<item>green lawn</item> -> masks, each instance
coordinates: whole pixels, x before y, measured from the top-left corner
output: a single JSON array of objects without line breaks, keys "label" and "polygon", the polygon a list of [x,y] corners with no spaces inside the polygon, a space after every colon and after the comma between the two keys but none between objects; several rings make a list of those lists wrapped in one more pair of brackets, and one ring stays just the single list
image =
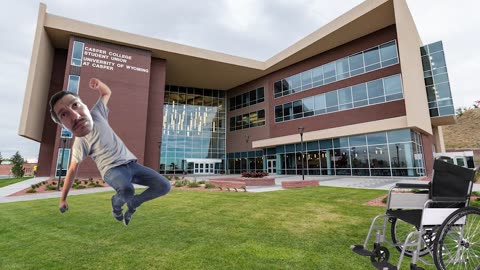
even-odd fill
[{"label": "green lawn", "polygon": [[[62,216],[57,209],[58,199],[52,199],[4,204],[0,204],[0,269],[209,269],[266,269],[343,269],[373,269],[368,258],[356,255],[349,249],[350,245],[362,243],[374,216],[385,211],[382,207],[362,206],[364,202],[383,195],[387,191],[322,187],[262,193],[181,191],[175,190],[165,197],[147,203],[137,210],[129,227],[125,227],[111,216],[110,202],[111,192],[69,197],[70,211]],[[399,254],[391,248],[391,257],[397,260]]]},{"label": "green lawn", "polygon": [[22,178],[0,178],[0,188],[6,186],[19,182],[33,178],[31,177],[24,177]]}]

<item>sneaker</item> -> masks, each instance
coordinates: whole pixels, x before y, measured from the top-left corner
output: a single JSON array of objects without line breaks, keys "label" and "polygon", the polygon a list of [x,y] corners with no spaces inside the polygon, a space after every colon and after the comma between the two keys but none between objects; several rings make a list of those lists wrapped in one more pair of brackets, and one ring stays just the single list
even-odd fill
[{"label": "sneaker", "polygon": [[113,196],[112,199],[112,213],[114,218],[119,221],[123,221],[124,217],[123,213],[122,208],[115,208],[113,205]]},{"label": "sneaker", "polygon": [[126,211],[123,217],[123,222],[125,226],[129,226],[128,225],[130,222],[133,214],[135,213],[136,209],[132,207],[132,208],[127,204],[129,206]]}]

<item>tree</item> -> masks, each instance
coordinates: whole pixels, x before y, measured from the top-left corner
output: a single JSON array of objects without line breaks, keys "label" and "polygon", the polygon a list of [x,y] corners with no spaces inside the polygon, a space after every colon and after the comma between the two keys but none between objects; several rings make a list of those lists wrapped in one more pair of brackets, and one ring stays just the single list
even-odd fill
[{"label": "tree", "polygon": [[3,161],[3,158],[1,152],[0,153],[0,165]]},{"label": "tree", "polygon": [[19,178],[23,177],[25,173],[25,169],[22,165],[26,162],[25,161],[18,151],[11,157],[11,161],[13,165],[12,169],[12,173],[14,176],[15,177]]}]

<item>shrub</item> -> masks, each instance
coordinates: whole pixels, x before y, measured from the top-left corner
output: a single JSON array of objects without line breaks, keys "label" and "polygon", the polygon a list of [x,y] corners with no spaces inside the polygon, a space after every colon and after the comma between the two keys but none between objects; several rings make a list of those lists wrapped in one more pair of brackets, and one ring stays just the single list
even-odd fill
[{"label": "shrub", "polygon": [[54,186],[50,184],[46,186],[46,190],[56,190],[57,189],[56,186]]},{"label": "shrub", "polygon": [[35,189],[36,187],[35,183],[34,185],[33,183],[31,186],[31,189]]},{"label": "shrub", "polygon": [[196,182],[190,182],[187,184],[189,188],[195,188],[200,186],[200,184]]},{"label": "shrub", "polygon": [[176,181],[178,182],[175,182],[174,186],[177,187],[182,187],[183,185],[180,181]]},{"label": "shrub", "polygon": [[385,204],[387,203],[388,197],[389,196],[385,196],[382,200],[381,202]]},{"label": "shrub", "polygon": [[30,189],[25,192],[27,193],[34,193],[38,192],[34,189]]},{"label": "shrub", "polygon": [[472,191],[472,193],[471,194],[477,197],[480,197],[480,192],[476,191]]},{"label": "shrub", "polygon": [[57,185],[57,182],[52,182],[52,185]]},{"label": "shrub", "polygon": [[198,184],[205,184],[205,180],[200,180],[199,182],[198,180]]},{"label": "shrub", "polygon": [[477,170],[474,177],[474,182],[478,182],[480,179],[480,171],[478,170]]},{"label": "shrub", "polygon": [[216,186],[214,184],[210,183],[206,183],[205,186],[206,190],[207,189],[215,188]]}]

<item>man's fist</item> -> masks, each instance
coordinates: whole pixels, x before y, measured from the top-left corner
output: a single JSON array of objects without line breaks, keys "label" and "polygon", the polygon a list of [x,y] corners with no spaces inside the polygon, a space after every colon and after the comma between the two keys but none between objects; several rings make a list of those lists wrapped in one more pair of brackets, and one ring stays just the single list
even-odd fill
[{"label": "man's fist", "polygon": [[99,79],[95,78],[91,78],[89,82],[89,87],[92,89],[98,89],[101,82]]},{"label": "man's fist", "polygon": [[59,205],[59,209],[62,214],[66,212],[67,210],[68,212],[68,204],[65,202],[61,202]]}]

